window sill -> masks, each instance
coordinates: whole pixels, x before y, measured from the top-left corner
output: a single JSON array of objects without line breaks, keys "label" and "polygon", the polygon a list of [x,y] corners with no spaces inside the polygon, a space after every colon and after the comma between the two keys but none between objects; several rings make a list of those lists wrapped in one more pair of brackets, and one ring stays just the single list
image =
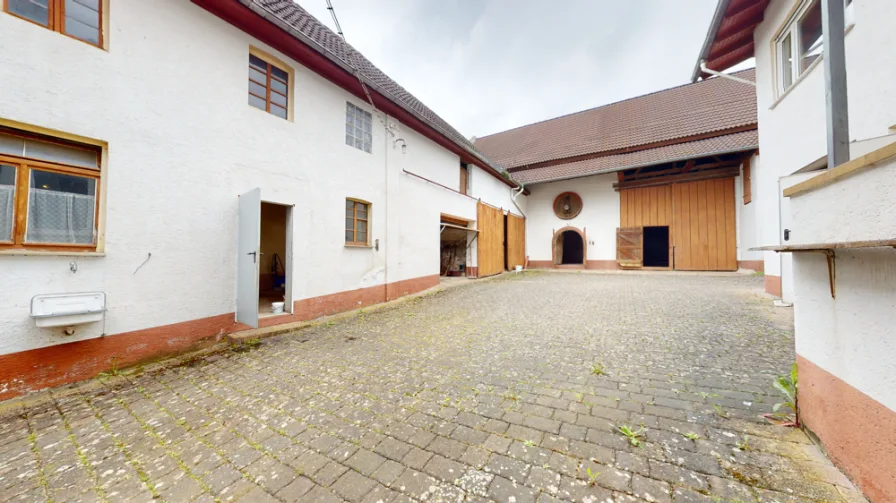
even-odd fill
[{"label": "window sill", "polygon": [[103,257],[107,254],[103,252],[95,251],[67,251],[51,250],[17,249],[0,249],[0,256],[48,256],[71,257]]},{"label": "window sill", "polygon": [[[778,105],[782,101],[811,73],[815,70],[814,69],[822,63],[824,59],[824,52],[821,53],[815,61],[813,61],[810,65],[792,84],[789,88],[778,96],[769,107],[769,110],[774,110]],[[848,26],[845,30],[844,37],[845,37],[851,32],[855,25],[854,23]],[[774,86],[777,87],[777,81]]]},{"label": "window sill", "polygon": [[347,248],[355,248],[368,249],[372,249],[374,245],[364,244],[358,244],[346,243],[344,246]]}]

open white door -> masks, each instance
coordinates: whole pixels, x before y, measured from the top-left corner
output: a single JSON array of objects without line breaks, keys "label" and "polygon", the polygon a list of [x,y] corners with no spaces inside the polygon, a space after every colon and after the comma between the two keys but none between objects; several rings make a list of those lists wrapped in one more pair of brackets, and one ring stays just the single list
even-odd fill
[{"label": "open white door", "polygon": [[259,187],[239,196],[238,235],[236,321],[250,326],[255,329],[258,325],[260,225],[261,219],[261,192]]}]

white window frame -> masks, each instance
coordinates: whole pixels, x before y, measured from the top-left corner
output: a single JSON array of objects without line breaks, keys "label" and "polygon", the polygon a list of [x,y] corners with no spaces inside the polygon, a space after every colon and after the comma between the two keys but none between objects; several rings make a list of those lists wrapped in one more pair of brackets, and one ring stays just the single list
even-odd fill
[{"label": "white window frame", "polygon": [[[798,83],[803,75],[816,66],[816,62],[811,63],[804,71],[801,67],[801,61],[803,50],[803,43],[800,32],[800,22],[813,6],[817,3],[820,9],[822,0],[805,0],[803,4],[799,7],[783,26],[775,40],[774,47],[774,59],[776,63],[776,75],[775,89],[778,97],[782,96]],[[854,0],[844,0],[844,14],[845,26],[848,31],[855,23],[854,18]],[[791,66],[789,74],[790,80],[789,86],[785,84],[788,73],[785,69],[787,58],[784,52],[784,41],[790,37],[790,56]],[[823,58],[823,46],[822,50],[817,59]]]},{"label": "white window frame", "polygon": [[373,134],[372,125],[372,114],[366,110],[347,101],[346,103],[345,122],[345,144],[366,152],[372,153]]}]

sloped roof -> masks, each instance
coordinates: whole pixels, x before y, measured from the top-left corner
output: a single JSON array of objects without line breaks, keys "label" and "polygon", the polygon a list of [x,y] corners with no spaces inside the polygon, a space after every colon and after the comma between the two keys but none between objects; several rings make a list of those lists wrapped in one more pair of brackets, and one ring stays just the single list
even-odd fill
[{"label": "sloped roof", "polygon": [[[523,180],[522,172],[514,169],[534,164],[562,164],[564,159],[591,154],[605,153],[611,155],[624,151],[638,150],[638,147],[651,148],[660,143],[672,143],[699,135],[724,134],[728,130],[757,125],[755,88],[749,85],[723,78],[712,78],[706,80],[677,87],[525,126],[477,139],[474,145],[492,160],[513,171],[514,179]],[[754,81],[756,73],[752,69],[734,73],[740,78]]]},{"label": "sloped roof", "polygon": [[685,142],[627,153],[599,157],[562,164],[556,164],[544,167],[524,170],[513,173],[514,178],[521,183],[528,184],[587,176],[623,170],[714,155],[745,151],[758,148],[758,130],[754,129],[695,141]]},{"label": "sloped roof", "polygon": [[398,104],[457,145],[481,160],[485,167],[499,174],[505,170],[501,166],[490,161],[464,136],[409,92],[379,69],[362,54],[300,6],[291,0],[239,0],[239,2],[253,10],[261,9],[305,37],[305,41],[317,45],[316,49],[334,57],[349,67],[356,68],[368,84],[392,101]]}]

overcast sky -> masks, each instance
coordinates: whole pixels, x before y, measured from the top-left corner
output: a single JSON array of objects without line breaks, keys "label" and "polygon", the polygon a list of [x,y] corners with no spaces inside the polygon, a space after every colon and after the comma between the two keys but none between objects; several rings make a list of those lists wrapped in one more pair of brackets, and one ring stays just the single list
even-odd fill
[{"label": "overcast sky", "polygon": [[[348,41],[376,65],[466,136],[481,136],[678,85],[688,83],[717,0],[538,0],[331,0]],[[334,28],[324,0],[298,0],[300,4],[328,26]]]}]

